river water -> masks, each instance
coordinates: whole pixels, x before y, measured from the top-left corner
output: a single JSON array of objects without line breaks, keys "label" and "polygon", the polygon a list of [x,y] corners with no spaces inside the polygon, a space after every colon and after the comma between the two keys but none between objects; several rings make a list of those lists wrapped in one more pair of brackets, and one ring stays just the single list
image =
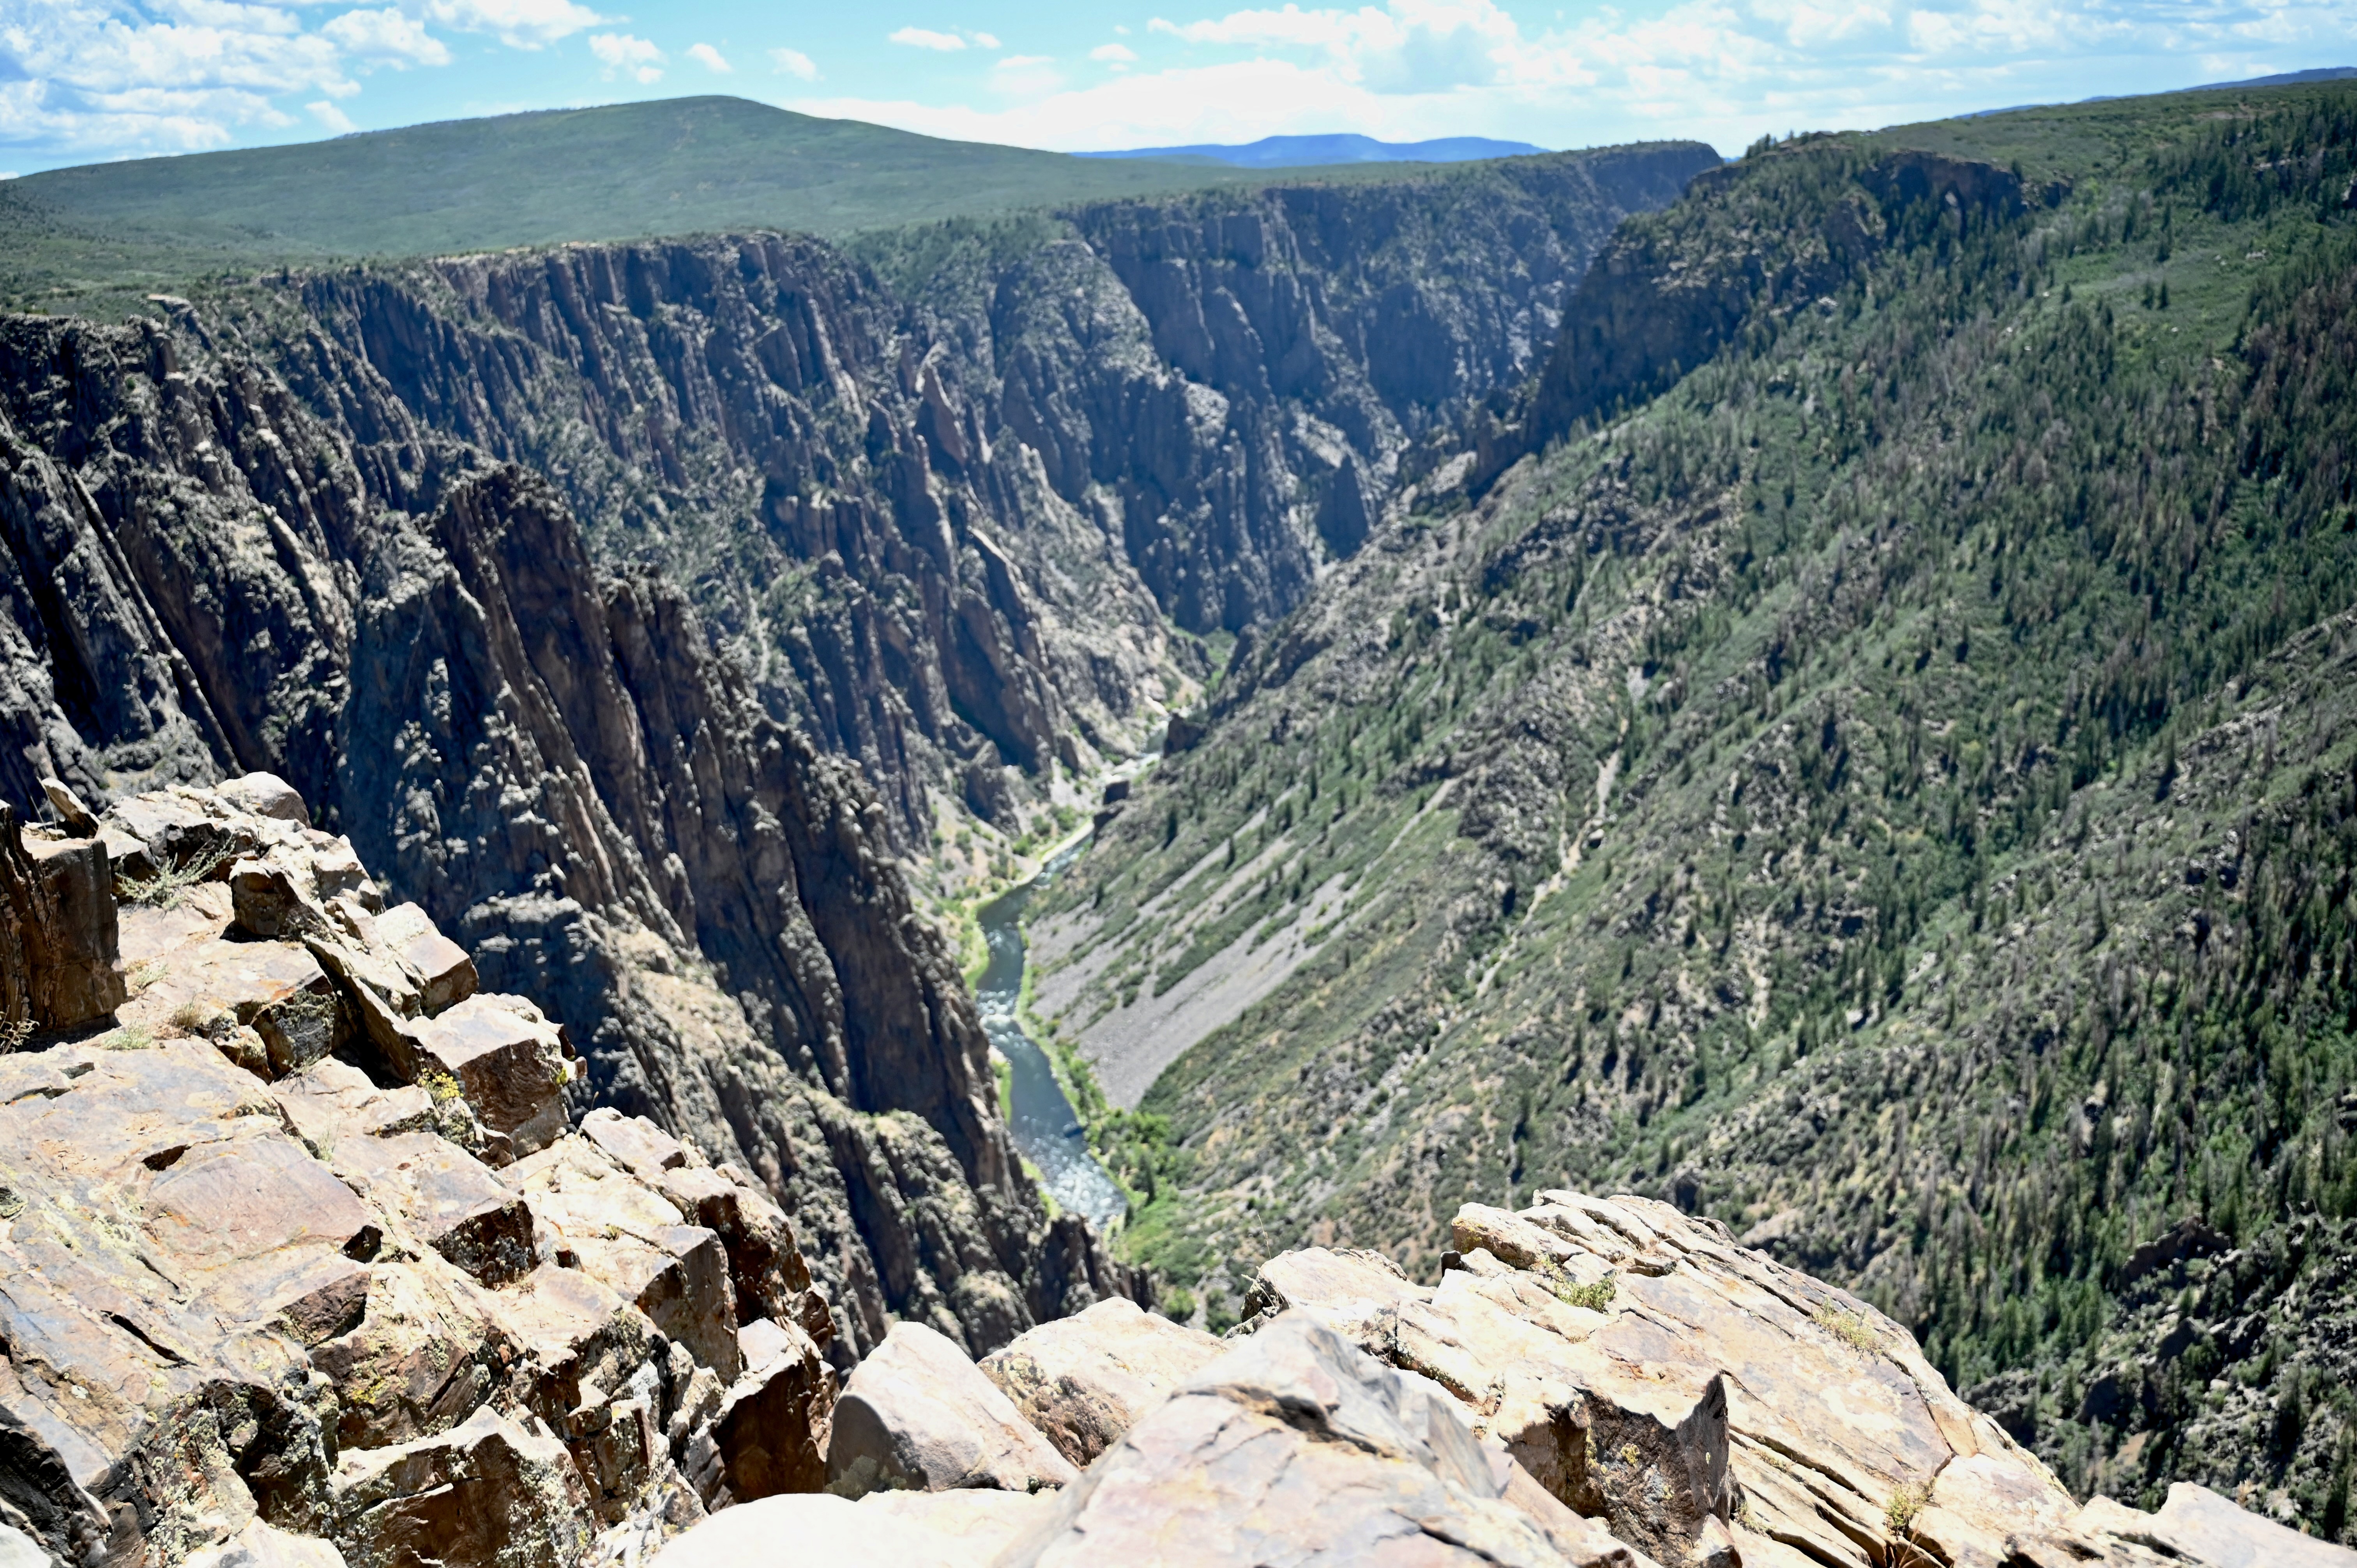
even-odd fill
[{"label": "river water", "polygon": [[1083,1129],[1053,1072],[1045,1050],[1024,1032],[1016,1016],[1027,957],[1019,922],[1035,891],[1048,885],[1078,854],[1079,843],[1051,858],[1036,877],[981,908],[976,918],[988,946],[988,963],[974,992],[989,1040],[1011,1065],[1012,1135],[1019,1151],[1039,1171],[1048,1189],[1062,1208],[1085,1214],[1102,1230],[1125,1212],[1126,1201],[1118,1187],[1089,1151]]}]

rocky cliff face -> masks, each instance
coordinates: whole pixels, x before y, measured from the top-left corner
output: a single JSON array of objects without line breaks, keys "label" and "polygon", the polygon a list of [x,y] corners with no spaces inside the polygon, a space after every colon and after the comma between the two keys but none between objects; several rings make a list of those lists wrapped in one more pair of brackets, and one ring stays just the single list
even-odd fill
[{"label": "rocky cliff face", "polygon": [[400,421],[364,442],[317,419],[249,356],[215,351],[205,323],[184,309],[176,327],[16,321],[8,329],[7,519],[17,736],[3,787],[32,799],[48,773],[101,800],[139,785],[271,764],[438,922],[475,943],[489,983],[540,997],[578,1037],[590,1067],[581,1094],[652,1114],[753,1170],[799,1217],[839,1308],[849,1353],[880,1335],[886,1311],[928,1316],[979,1348],[1123,1284],[1078,1221],[1046,1219],[991,1107],[983,1035],[936,932],[913,912],[875,800],[853,774],[766,714],[676,591],[651,575],[601,575],[561,498],[538,479]]},{"label": "rocky cliff face", "polygon": [[600,556],[662,565],[746,663],[764,705],[866,770],[901,848],[927,848],[944,808],[963,808],[1010,830],[1060,764],[1067,776],[1146,746],[1209,670],[1200,646],[1169,631],[1235,631],[1298,604],[1322,564],[1358,547],[1405,444],[1528,372],[1551,339],[1563,296],[1623,216],[1666,204],[1711,155],[1696,145],[1555,157],[1366,187],[1317,185],[1093,207],[1059,218],[881,236],[863,244],[869,269],[819,242],[771,235],[561,251],[321,274],[242,296],[230,313],[303,401],[361,442],[442,435],[540,473],[565,494]]},{"label": "rocky cliff face", "polygon": [[[1112,1303],[1028,1334],[976,1369],[920,1327],[900,1330],[845,1386],[829,1445],[830,1497],[773,1496],[697,1524],[656,1561],[664,1568],[739,1560],[765,1540],[797,1539],[810,1562],[926,1564],[1382,1563],[1591,1568],[2157,1568],[2160,1564],[2350,1568],[2357,1555],[2256,1517],[2198,1486],[2178,1485],[2155,1513],[2099,1498],[2081,1507],[2034,1456],[1952,1392],[1905,1331],[1861,1303],[1658,1202],[1549,1190],[1522,1212],[1466,1205],[1437,1283],[1415,1283],[1382,1253],[1308,1247],[1265,1261],[1252,1283],[1254,1316],[1221,1342]],[[1077,1475],[1040,1441],[1092,1434]]]},{"label": "rocky cliff face", "polygon": [[[1402,441],[1531,361],[1564,287],[1625,211],[1667,201],[1707,150],[1684,146],[1542,160],[1522,174],[1210,199],[877,242],[866,267],[818,242],[771,235],[457,260],[265,281],[118,328],[43,317],[0,322],[2,794],[30,804],[51,776],[99,805],[141,789],[263,769],[280,775],[396,889],[475,948],[488,983],[540,999],[580,1045],[584,1098],[644,1113],[739,1162],[798,1217],[854,1356],[893,1314],[926,1318],[975,1351],[1128,1284],[1076,1219],[1047,1219],[996,1118],[982,1034],[946,955],[893,863],[968,813],[1015,832],[1026,810],[1109,754],[1138,750],[1209,667],[1168,619],[1208,630],[1287,607],[1329,553],[1351,547]],[[1388,315],[1419,322],[1414,354],[1388,355],[1372,325]]]},{"label": "rocky cliff face", "polygon": [[[0,1547],[15,1560],[89,1565],[238,1558],[383,1564],[431,1560],[556,1566],[702,1519],[707,1509],[821,1483],[835,1380],[821,1352],[837,1328],[788,1219],[748,1171],[608,1109],[571,1130],[565,1090],[582,1067],[565,1034],[527,998],[480,990],[476,964],[414,903],[390,908],[346,840],[320,832],[284,781],[256,774],[211,791],[181,788],[129,797],[95,821],[59,785],[68,832],[0,824],[0,875],[22,940],[0,955],[20,1049],[0,1060]],[[105,977],[111,994],[78,995],[53,983],[60,972]]]}]

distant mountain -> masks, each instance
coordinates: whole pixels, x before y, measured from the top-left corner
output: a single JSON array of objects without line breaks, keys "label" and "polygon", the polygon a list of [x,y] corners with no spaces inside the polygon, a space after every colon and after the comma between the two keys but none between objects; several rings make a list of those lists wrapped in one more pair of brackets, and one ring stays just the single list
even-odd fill
[{"label": "distant mountain", "polygon": [[[80,232],[138,232],[245,255],[405,255],[758,226],[834,235],[914,221],[1189,188],[1246,177],[1222,166],[1143,164],[1111,167],[1058,153],[930,137],[860,122],[816,118],[729,96],[704,97],[444,122],[289,145],[59,168],[9,183],[8,199]],[[0,213],[0,234],[16,232]]]},{"label": "distant mountain", "polygon": [[2341,67],[2314,69],[2263,76],[2233,81],[2215,83],[2187,91],[2202,91],[2231,88],[2293,85],[2357,79],[2357,67]]},{"label": "distant mountain", "polygon": [[[2306,70],[2221,82],[2208,83],[2174,91],[2190,92],[2309,84],[2357,79],[2357,67],[2343,66]],[[1958,117],[1964,119],[1974,119],[2013,113],[2019,109],[2043,106],[2026,104],[1976,112]],[[2118,102],[2131,95],[2098,95],[2079,101],[2087,103]]]},{"label": "distant mountain", "polygon": [[1479,137],[1449,137],[1414,143],[1386,143],[1353,133],[1310,135],[1276,135],[1243,145],[1205,145],[1080,153],[1076,156],[1098,159],[1143,159],[1220,164],[1249,168],[1265,168],[1364,163],[1405,162],[1451,163],[1540,154],[1546,149],[1529,144]]}]

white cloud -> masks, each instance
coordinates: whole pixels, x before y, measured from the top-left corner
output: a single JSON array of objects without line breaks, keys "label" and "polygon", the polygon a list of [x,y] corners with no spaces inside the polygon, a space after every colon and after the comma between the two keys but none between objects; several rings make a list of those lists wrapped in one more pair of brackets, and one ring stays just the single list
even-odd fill
[{"label": "white cloud", "polygon": [[1066,78],[1054,68],[1052,57],[1037,55],[1007,55],[995,61],[989,81],[992,90],[1003,95],[1022,98],[1037,97],[1055,92],[1065,85]]},{"label": "white cloud", "polygon": [[511,47],[536,48],[610,19],[570,0],[422,0],[427,19],[465,31],[491,33]]},{"label": "white cloud", "polygon": [[816,81],[820,73],[814,62],[808,55],[789,48],[778,48],[767,51],[778,72],[793,76],[806,81]]},{"label": "white cloud", "polygon": [[662,78],[662,51],[650,40],[621,33],[602,33],[591,35],[587,41],[594,56],[607,68],[603,74],[608,81],[626,71],[641,83],[651,84]]},{"label": "white cloud", "polygon": [[424,25],[397,9],[389,7],[380,10],[353,10],[332,18],[319,29],[321,34],[349,54],[365,60],[380,61],[398,67],[447,65],[452,58],[447,47],[425,31]]},{"label": "white cloud", "polygon": [[899,45],[946,52],[962,50],[968,47],[966,39],[959,35],[912,27],[902,27],[888,36],[888,41]]},{"label": "white cloud", "polygon": [[1769,130],[1879,126],[2006,104],[2147,91],[2357,58],[2357,7],[2312,0],[1622,0],[1623,6],[1560,14],[1521,6],[1519,17],[1491,0],[1388,0],[1352,7],[1264,6],[1154,20],[1146,30],[1174,45],[1178,62],[1011,96],[1006,71],[990,75],[994,103],[841,97],[792,103],[804,112],[885,123],[937,135],[1071,150],[1255,139],[1265,134],[1353,129],[1391,140],[1478,134],[1566,147],[1668,136],[1701,138],[1731,152]]},{"label": "white cloud", "polygon": [[1529,49],[1513,17],[1490,0],[1391,0],[1386,9],[1304,11],[1290,3],[1281,10],[1247,10],[1181,25],[1156,17],[1148,28],[1195,44],[1236,46],[1322,58],[1345,81],[1362,83],[1380,92],[1420,92],[1492,84],[1505,78]]},{"label": "white cloud", "polygon": [[70,153],[193,150],[227,145],[241,126],[280,128],[295,123],[273,100],[305,91],[334,99],[357,91],[336,41],[300,29],[299,20],[274,7],[187,0],[177,15],[159,19],[99,0],[9,0],[0,10],[0,144]]},{"label": "white cloud", "polygon": [[1089,57],[1092,60],[1111,64],[1123,64],[1134,62],[1139,58],[1133,50],[1119,43],[1108,43],[1091,49]]},{"label": "white cloud", "polygon": [[339,134],[350,133],[358,128],[353,121],[339,107],[331,102],[322,100],[307,104],[306,109],[331,132]]},{"label": "white cloud", "polygon": [[718,50],[707,43],[699,42],[691,46],[685,52],[687,57],[711,71],[719,74],[733,73],[733,68]]},{"label": "white cloud", "polygon": [[350,118],[317,112],[361,91],[361,79],[382,69],[439,68],[456,64],[455,52],[439,34],[454,30],[493,35],[508,46],[533,49],[601,22],[599,15],[576,0],[0,0],[0,145],[37,148],[47,158],[151,154],[231,145],[256,129],[290,130],[306,112],[329,129],[343,129]]},{"label": "white cloud", "polygon": [[1000,40],[993,35],[986,32],[975,32],[966,35],[975,47],[989,50],[996,50],[1003,47]]}]

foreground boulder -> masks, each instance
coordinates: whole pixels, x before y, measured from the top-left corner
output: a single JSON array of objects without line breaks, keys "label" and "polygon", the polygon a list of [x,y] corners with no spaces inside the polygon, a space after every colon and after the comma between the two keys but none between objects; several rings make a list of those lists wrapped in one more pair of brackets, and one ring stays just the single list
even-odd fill
[{"label": "foreground boulder", "polygon": [[926,1491],[974,1488],[1028,1493],[1074,1481],[1079,1473],[947,1337],[921,1325],[903,1322],[852,1374],[834,1407],[828,1456],[828,1490],[854,1499],[885,1488]]},{"label": "foreground boulder", "polygon": [[[1307,1316],[1382,1360],[1448,1389],[1477,1433],[1501,1443],[1550,1498],[1666,1564],[1857,1565],[1932,1561],[1953,1567],[2099,1563],[2295,1562],[2284,1539],[2342,1568],[2357,1568],[2357,1554],[2294,1535],[2216,1498],[2215,1536],[2100,1498],[2083,1509],[2038,1459],[1952,1393],[1906,1331],[1853,1296],[1733,1243],[1721,1227],[1651,1200],[1552,1191],[1521,1212],[1465,1205],[1439,1284],[1416,1285],[1380,1255],[1311,1249],[1270,1260],[1251,1287],[1244,1334]],[[2183,1487],[2170,1504],[2189,1522],[2204,1507]]]},{"label": "foreground boulder", "polygon": [[110,855],[106,845],[90,832],[70,834],[52,829],[24,827],[10,808],[0,806],[0,1018],[23,1021],[36,1027],[66,1028],[109,1014],[124,1000]]},{"label": "foreground boulder", "polygon": [[1347,1563],[1488,1563],[1554,1568],[1566,1561],[1537,1521],[1505,1499],[1512,1463],[1480,1443],[1452,1399],[1382,1365],[1306,1314],[1286,1315],[1189,1379],[1063,1492],[1051,1520],[1000,1561],[1009,1564]]},{"label": "foreground boulder", "polygon": [[427,1562],[498,1563],[508,1568],[569,1568],[590,1542],[587,1498],[569,1454],[555,1438],[535,1435],[490,1408],[483,1408],[450,1432],[393,1448],[351,1454],[340,1465],[335,1487],[346,1558],[351,1568],[401,1568]]},{"label": "foreground boulder", "polygon": [[[740,1497],[820,1485],[835,1381],[820,1351],[832,1325],[782,1213],[747,1178],[642,1122],[605,1113],[589,1137],[566,1130],[569,1048],[529,1001],[473,993],[471,966],[414,910],[379,925],[381,899],[343,842],[317,832],[283,783],[248,779],[217,791],[179,789],[121,801],[84,841],[87,863],[137,870],[82,892],[104,903],[102,921],[35,874],[21,875],[11,1015],[35,1029],[80,1025],[81,1037],[0,1055],[0,1549],[44,1563],[390,1568],[425,1562],[573,1568],[602,1533],[660,1540]],[[79,992],[23,955],[85,954]],[[107,974],[120,995],[111,1028],[72,1014],[104,995]]]},{"label": "foreground boulder", "polygon": [[662,1568],[798,1568],[802,1565],[859,1564],[888,1568],[972,1568],[995,1562],[1002,1552],[1045,1522],[1054,1509],[1053,1494],[1034,1495],[995,1490],[960,1489],[935,1493],[880,1491],[855,1502],[833,1494],[780,1496],[722,1511],[674,1540],[656,1559]]},{"label": "foreground boulder", "polygon": [[1085,1467],[1122,1437],[1145,1413],[1225,1348],[1220,1339],[1144,1311],[1125,1298],[1109,1298],[1070,1318],[1035,1327],[983,1359],[980,1369],[1014,1403],[1019,1413],[1076,1466]]}]

